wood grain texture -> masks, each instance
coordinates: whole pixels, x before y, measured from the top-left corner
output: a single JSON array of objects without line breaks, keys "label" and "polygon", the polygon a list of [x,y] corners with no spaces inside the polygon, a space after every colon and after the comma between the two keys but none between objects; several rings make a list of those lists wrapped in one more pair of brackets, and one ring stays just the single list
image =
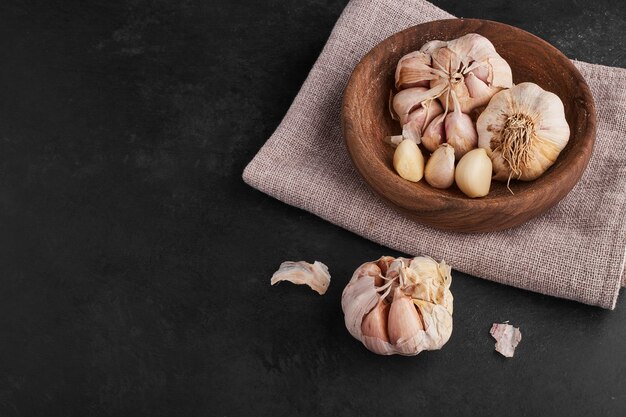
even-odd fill
[{"label": "wood grain texture", "polygon": [[[344,135],[348,150],[357,169],[371,188],[394,208],[403,211],[417,221],[439,229],[462,232],[487,232],[505,229],[519,225],[557,204],[575,185],[584,171],[592,154],[596,128],[595,106],[589,88],[580,73],[566,56],[545,41],[518,28],[491,21],[472,19],[451,19],[431,22],[409,28],[386,39],[370,51],[355,68],[344,94],[342,113]],[[435,39],[451,40],[469,33],[478,33],[488,38],[512,68],[514,83],[530,81],[558,95],[564,103],[566,117],[571,131],[570,140],[553,166],[537,180],[529,182],[512,181],[513,196],[504,184],[493,180],[491,192],[485,198],[469,199],[455,186],[443,191],[433,188],[423,180],[418,183],[412,183],[401,178],[393,171],[392,158],[394,149],[383,141],[384,136],[402,133],[399,123],[391,119],[387,107],[389,92],[393,87],[395,67],[399,59],[405,54],[418,49],[426,42]]]}]

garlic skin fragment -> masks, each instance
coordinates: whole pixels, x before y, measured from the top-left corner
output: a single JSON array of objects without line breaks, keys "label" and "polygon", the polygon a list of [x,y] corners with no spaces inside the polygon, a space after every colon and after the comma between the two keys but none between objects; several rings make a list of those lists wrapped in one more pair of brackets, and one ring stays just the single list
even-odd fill
[{"label": "garlic skin fragment", "polygon": [[415,142],[411,140],[404,139],[397,147],[394,153],[393,160],[393,166],[397,173],[403,178],[409,181],[418,182],[422,179],[424,168],[424,158],[421,151]]},{"label": "garlic skin fragment", "polygon": [[321,295],[325,294],[329,286],[331,277],[326,265],[316,260],[313,264],[302,261],[297,262],[287,261],[281,264],[278,271],[274,273],[271,279],[271,286],[283,281],[288,281],[298,285],[306,284],[312,289]]},{"label": "garlic skin fragment", "polygon": [[477,119],[478,146],[487,150],[493,162],[494,179],[501,181],[508,181],[515,179],[530,181],[537,178],[553,165],[560,153],[568,143],[570,131],[565,115],[563,103],[558,96],[545,90],[533,83],[525,82],[517,85],[510,89],[495,94],[486,108]]},{"label": "garlic skin fragment", "polygon": [[509,358],[514,356],[514,352],[522,337],[520,330],[507,323],[493,323],[490,333],[496,341],[495,350],[504,356]]},{"label": "garlic skin fragment", "polygon": [[394,258],[385,256],[375,261],[366,263],[357,268],[343,292],[342,299],[342,308],[347,329],[353,337],[359,340],[372,352],[383,355],[398,354],[408,356],[416,355],[424,350],[438,350],[449,340],[452,330],[453,297],[449,289],[451,284],[451,268],[443,262],[439,263],[428,257],[423,256],[412,258]]},{"label": "garlic skin fragment", "polygon": [[431,155],[426,164],[424,173],[424,177],[430,186],[437,188],[442,189],[448,188],[454,183],[455,161],[455,152],[453,147],[447,144],[443,144]]},{"label": "garlic skin fragment", "polygon": [[491,183],[492,171],[492,163],[484,148],[479,148],[471,151],[461,158],[457,165],[455,172],[455,181],[460,190],[469,197],[474,198],[486,196],[489,192]]}]

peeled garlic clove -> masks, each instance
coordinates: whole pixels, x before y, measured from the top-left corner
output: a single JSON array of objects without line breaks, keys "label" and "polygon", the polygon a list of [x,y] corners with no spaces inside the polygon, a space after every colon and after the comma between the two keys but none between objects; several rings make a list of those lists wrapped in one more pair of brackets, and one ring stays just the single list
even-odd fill
[{"label": "peeled garlic clove", "polygon": [[434,153],[439,146],[445,142],[445,124],[444,122],[445,118],[441,115],[432,120],[427,126],[423,133],[421,138],[421,142],[427,150]]},{"label": "peeled garlic clove", "polygon": [[271,279],[271,286],[281,281],[289,281],[297,285],[306,284],[321,295],[325,294],[330,283],[330,276],[327,265],[317,261],[312,264],[302,261],[296,262],[286,261],[281,264],[278,271],[274,273]]},{"label": "peeled garlic clove", "polygon": [[344,289],[341,302],[346,327],[352,336],[361,341],[362,336],[362,326],[363,318],[376,306],[380,299],[375,282],[381,271],[375,263],[367,262],[355,270],[351,279]]},{"label": "peeled garlic clove", "polygon": [[393,165],[397,173],[403,178],[409,181],[416,182],[420,181],[423,176],[424,166],[424,158],[421,151],[415,142],[405,139],[399,144],[394,153],[393,160]]},{"label": "peeled garlic clove", "polygon": [[458,163],[455,172],[455,180],[458,187],[463,193],[472,198],[481,197],[485,196],[489,193],[492,175],[492,163],[484,148],[479,148],[471,151],[464,155]]},{"label": "peeled garlic clove", "polygon": [[493,161],[494,179],[504,181],[515,179],[527,181],[534,180],[546,171],[555,161],[569,140],[570,130],[565,116],[563,103],[558,96],[545,90],[533,83],[525,82],[510,89],[501,91],[494,96],[477,120],[477,129],[479,136],[479,147],[487,149]]},{"label": "peeled garlic clove", "polygon": [[419,334],[419,332],[424,330],[421,319],[411,298],[403,293],[399,287],[394,290],[393,300],[389,311],[388,326],[389,339],[392,344],[396,345],[405,341],[413,338]]},{"label": "peeled garlic clove", "polygon": [[425,167],[424,176],[427,182],[433,187],[442,189],[449,188],[454,182],[455,160],[455,155],[454,148],[447,144],[443,144],[431,155]]}]

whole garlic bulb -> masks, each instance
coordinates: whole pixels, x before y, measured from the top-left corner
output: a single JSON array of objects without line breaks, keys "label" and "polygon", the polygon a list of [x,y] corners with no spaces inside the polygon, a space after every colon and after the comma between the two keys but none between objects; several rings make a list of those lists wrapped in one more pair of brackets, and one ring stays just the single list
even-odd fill
[{"label": "whole garlic bulb", "polygon": [[362,342],[372,352],[383,355],[399,354],[407,356],[416,355],[422,351],[439,349],[448,341],[452,331],[453,297],[449,289],[451,284],[451,268],[443,262],[439,263],[428,257],[421,256],[410,259],[384,256],[376,261],[366,263],[357,268],[343,292],[342,299],[342,307],[346,326],[351,335]]},{"label": "whole garlic bulb", "polygon": [[527,181],[534,180],[546,171],[555,161],[569,140],[570,130],[565,116],[563,103],[558,96],[545,90],[533,83],[525,82],[496,94],[477,120],[478,144],[480,148],[485,148],[493,162],[494,179],[508,182],[511,178]]},{"label": "whole garlic bulb", "polygon": [[486,38],[478,34],[471,33],[447,42],[438,40],[428,42],[418,51],[413,52],[400,59],[397,66],[395,75],[396,87],[400,90],[407,88],[420,88],[431,87],[426,92],[422,92],[420,101],[431,98],[438,98],[446,109],[452,107],[451,96],[452,91],[458,99],[463,113],[468,113],[475,108],[487,104],[494,94],[504,88],[512,87],[512,74],[510,66],[496,51],[492,43]]}]

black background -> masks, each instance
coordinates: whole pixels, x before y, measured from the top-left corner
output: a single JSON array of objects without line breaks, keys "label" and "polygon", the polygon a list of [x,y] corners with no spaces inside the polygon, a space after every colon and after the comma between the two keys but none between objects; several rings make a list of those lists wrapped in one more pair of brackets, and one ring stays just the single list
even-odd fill
[{"label": "black background", "polygon": [[[622,298],[613,312],[510,288],[454,272],[455,330],[444,350],[413,357],[381,357],[371,354],[345,331],[340,304],[341,291],[355,268],[364,261],[396,253],[263,195],[243,184],[240,173],[280,121],[323,46],[347,0],[278,0],[258,2],[203,0],[49,1],[3,0],[0,11],[0,416],[64,416],[413,415],[616,416],[626,414],[626,301]],[[531,2],[439,0],[434,3],[458,16],[486,18],[516,25],[548,40],[570,57],[600,64],[625,67],[626,6],[618,0]],[[328,264],[334,279],[326,296],[286,283],[270,288],[269,279],[282,260],[317,260]],[[495,354],[488,331],[492,322],[506,320],[520,326],[524,337],[513,360]]]}]

